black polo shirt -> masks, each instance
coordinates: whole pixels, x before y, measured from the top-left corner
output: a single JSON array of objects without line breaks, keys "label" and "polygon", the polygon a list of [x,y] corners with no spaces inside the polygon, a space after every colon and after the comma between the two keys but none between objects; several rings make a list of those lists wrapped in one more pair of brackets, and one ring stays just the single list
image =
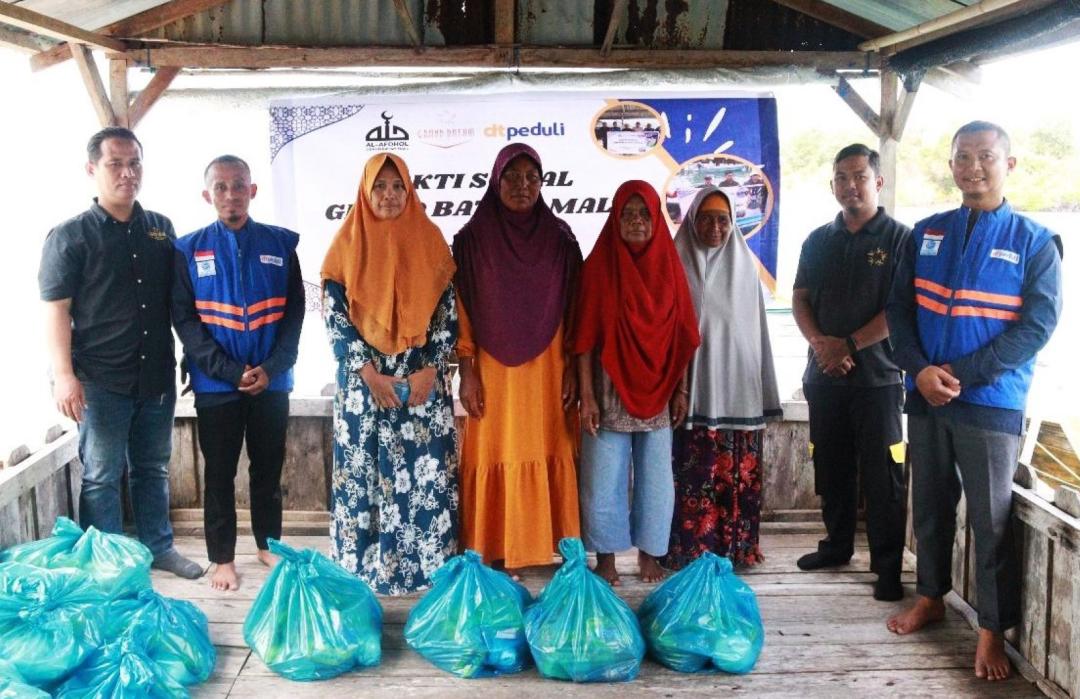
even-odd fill
[{"label": "black polo shirt", "polygon": [[170,301],[175,233],[169,218],[144,209],[136,202],[130,222],[118,222],[94,201],[92,208],[56,227],[46,237],[39,272],[40,297],[45,301],[71,299],[73,365],[77,378],[125,395],[142,398],[159,395],[175,387],[175,360],[170,318]]},{"label": "black polo shirt", "polygon": [[[815,320],[824,335],[847,338],[885,308],[895,270],[912,229],[889,217],[880,206],[876,215],[855,234],[847,230],[841,212],[834,221],[813,231],[803,244],[794,285],[794,289],[807,289]],[[818,367],[811,348],[803,378],[804,383],[872,387],[901,383],[901,371],[893,359],[891,343],[886,340],[861,349],[854,356],[855,368],[843,377],[828,377]]]}]

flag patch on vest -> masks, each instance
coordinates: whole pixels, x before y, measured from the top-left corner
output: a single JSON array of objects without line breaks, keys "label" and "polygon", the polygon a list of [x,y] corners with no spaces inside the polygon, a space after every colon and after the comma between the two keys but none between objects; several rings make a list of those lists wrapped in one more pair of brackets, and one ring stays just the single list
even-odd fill
[{"label": "flag patch on vest", "polygon": [[196,265],[197,275],[199,278],[216,275],[215,256],[213,250],[194,251],[194,258]]},{"label": "flag patch on vest", "polygon": [[260,255],[260,262],[264,264],[270,264],[281,267],[283,266],[283,258],[278,256],[268,255]]},{"label": "flag patch on vest", "polygon": [[944,237],[944,233],[932,232],[928,231],[923,237],[922,246],[920,250],[920,255],[927,256],[934,256],[938,255]]},{"label": "flag patch on vest", "polygon": [[1019,263],[1020,259],[1019,254],[1010,250],[998,249],[992,249],[989,256],[994,259],[999,259],[1015,265]]}]

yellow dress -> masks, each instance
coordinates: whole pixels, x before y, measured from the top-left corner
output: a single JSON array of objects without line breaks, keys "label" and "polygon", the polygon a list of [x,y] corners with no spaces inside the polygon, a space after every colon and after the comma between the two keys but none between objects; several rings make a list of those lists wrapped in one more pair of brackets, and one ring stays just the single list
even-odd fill
[{"label": "yellow dress", "polygon": [[565,363],[563,330],[561,326],[545,351],[525,364],[508,368],[475,345],[469,320],[459,301],[459,336],[457,348],[458,357],[473,357],[482,382],[485,407],[482,419],[465,418],[459,477],[462,546],[479,552],[487,564],[500,559],[511,569],[551,563],[560,538],[580,535],[576,463],[579,447],[577,411],[565,412],[562,407],[562,379]]}]

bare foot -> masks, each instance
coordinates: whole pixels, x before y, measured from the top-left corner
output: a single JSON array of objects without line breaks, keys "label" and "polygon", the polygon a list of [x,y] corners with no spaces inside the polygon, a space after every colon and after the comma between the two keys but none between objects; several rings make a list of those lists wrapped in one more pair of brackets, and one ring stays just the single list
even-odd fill
[{"label": "bare foot", "polygon": [[257,554],[257,559],[265,566],[272,569],[279,561],[279,557],[272,553],[268,550],[258,549]]},{"label": "bare foot", "polygon": [[524,580],[524,576],[519,569],[512,569],[505,567],[505,559],[497,559],[492,562],[491,567],[497,571],[503,572],[509,576],[514,582],[521,582]]},{"label": "bare foot", "polygon": [[887,628],[894,633],[903,635],[915,632],[928,624],[940,621],[945,617],[945,606],[942,598],[931,598],[920,595],[913,606],[908,609],[889,618],[887,622]]},{"label": "bare foot", "polygon": [[215,564],[213,573],[210,575],[209,584],[212,589],[223,591],[236,591],[239,587],[239,579],[234,562],[223,563]]},{"label": "bare foot", "polygon": [[615,555],[612,553],[596,553],[597,563],[594,572],[614,587],[621,585],[619,575],[615,567]]},{"label": "bare foot", "polygon": [[639,564],[639,577],[643,582],[652,583],[662,581],[667,574],[659,564],[656,558],[639,550],[638,556]]},{"label": "bare foot", "polygon": [[1011,667],[1005,652],[1003,635],[980,627],[978,634],[978,641],[975,659],[975,673],[977,677],[993,681],[1004,680],[1008,678],[1011,672]]}]

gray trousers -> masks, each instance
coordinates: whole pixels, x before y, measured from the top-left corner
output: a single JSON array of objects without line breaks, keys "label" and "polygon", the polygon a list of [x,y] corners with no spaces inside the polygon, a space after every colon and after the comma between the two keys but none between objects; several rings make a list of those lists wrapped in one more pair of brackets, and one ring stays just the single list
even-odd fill
[{"label": "gray trousers", "polygon": [[910,415],[908,420],[912,476],[913,527],[917,542],[917,594],[934,598],[942,597],[952,589],[951,563],[956,524],[956,508],[962,491],[967,500],[967,519],[973,529],[975,554],[976,603],[980,627],[999,633],[1020,622],[1019,560],[1016,554],[1011,522],[1012,484],[1018,458],[1019,436],[987,430],[956,422],[932,412],[928,415]]}]

